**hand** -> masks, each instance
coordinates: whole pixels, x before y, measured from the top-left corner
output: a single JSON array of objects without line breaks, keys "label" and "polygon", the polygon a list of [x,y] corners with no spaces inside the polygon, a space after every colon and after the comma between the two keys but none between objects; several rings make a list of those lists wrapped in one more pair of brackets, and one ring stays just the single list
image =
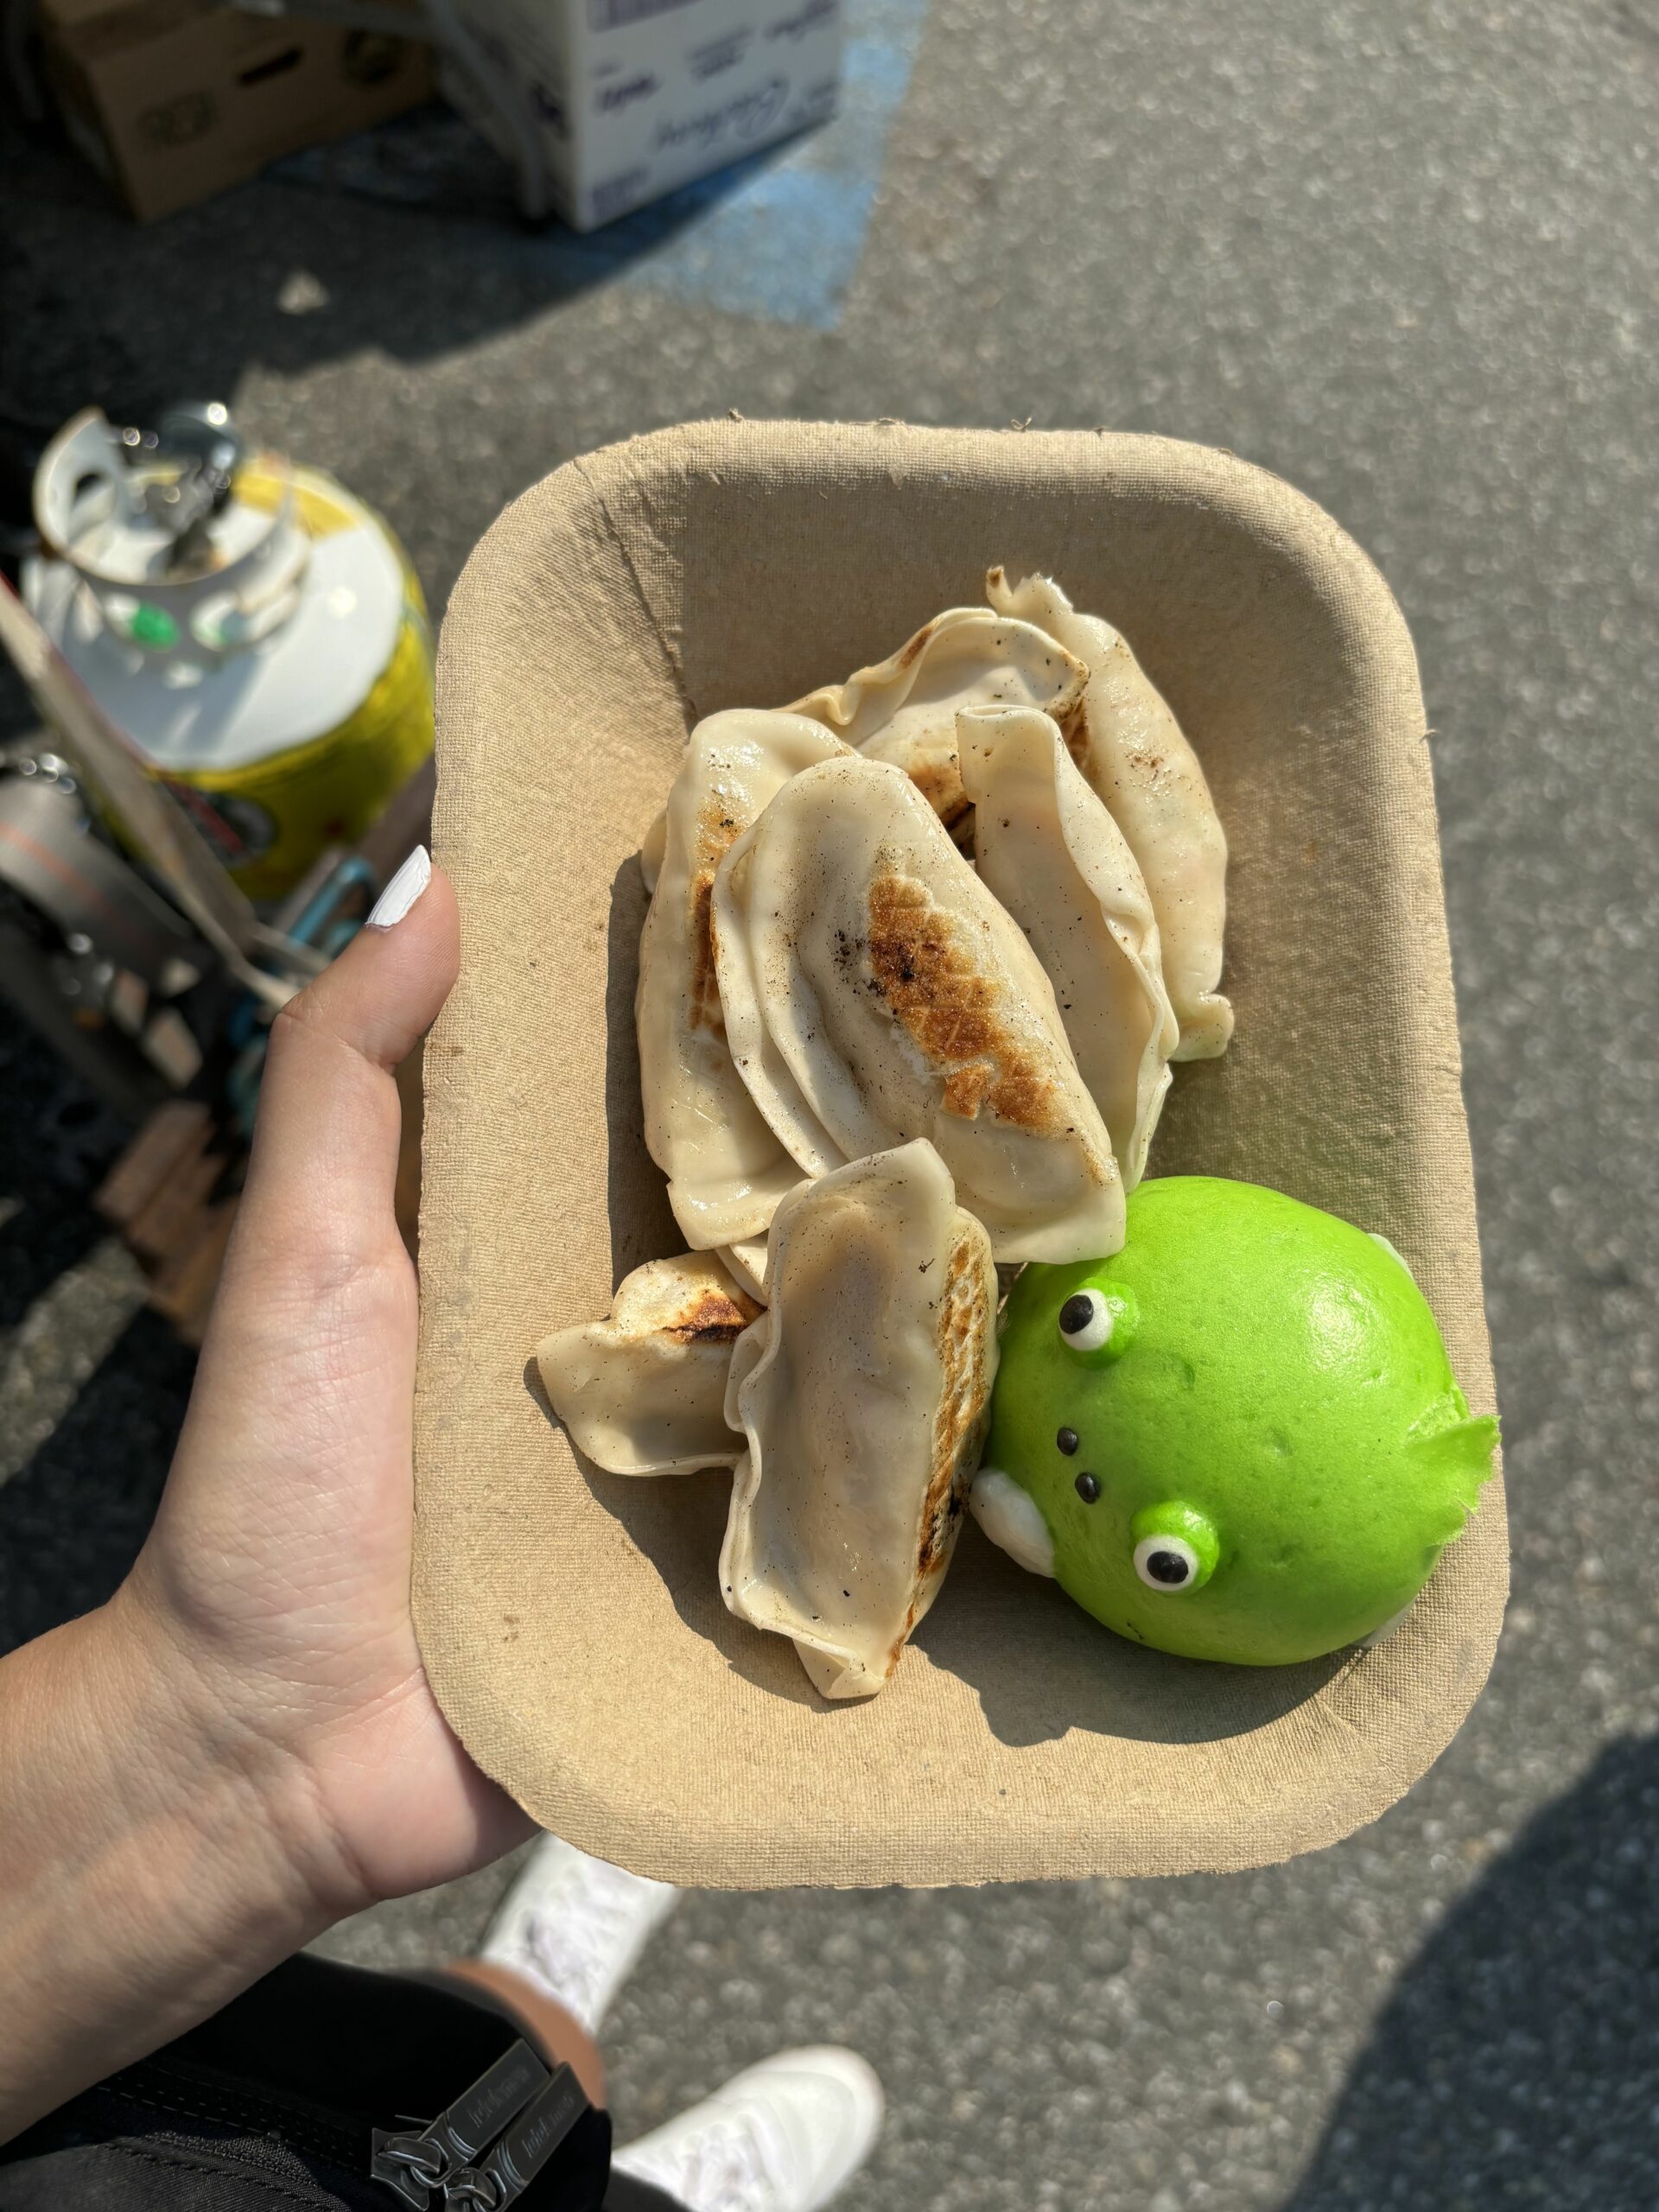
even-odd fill
[{"label": "hand", "polygon": [[393,1074],[438,1012],[457,972],[460,929],[452,887],[439,873],[393,927],[368,929],[275,1022],[250,1170],[181,1442],[154,1529],[129,1580],[109,1605],[0,1666],[0,1753],[10,1878],[0,1913],[0,2013],[29,2024],[29,2052],[13,2051],[0,2024],[0,2132],[182,2030],[336,1918],[377,1900],[454,1877],[498,1855],[529,1831],[524,1815],[469,1763],[436,1707],[420,1662],[409,1614],[416,1281],[392,1214],[401,1111]]},{"label": "hand", "polygon": [[452,887],[436,872],[407,914],[391,929],[370,928],[274,1024],[250,1172],[185,1427],[155,1529],[131,1579],[130,1594],[176,1648],[194,1694],[211,1700],[229,1738],[279,1793],[297,1863],[329,1917],[453,1877],[496,1855],[526,1832],[523,1820],[467,1759],[435,1706],[420,1662],[409,1614],[412,1503],[411,1431],[417,1313],[416,1275],[392,1215],[401,1109],[392,1073],[436,1017],[458,970],[459,924]]}]

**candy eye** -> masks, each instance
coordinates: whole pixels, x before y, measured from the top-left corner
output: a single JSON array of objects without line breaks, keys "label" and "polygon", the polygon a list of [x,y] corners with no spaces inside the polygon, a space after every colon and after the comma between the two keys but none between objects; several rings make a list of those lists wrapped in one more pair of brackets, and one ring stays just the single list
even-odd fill
[{"label": "candy eye", "polygon": [[1135,1293],[1125,1284],[1109,1281],[1077,1289],[1065,1299],[1058,1313],[1058,1331],[1063,1345],[1091,1366],[1103,1367],[1119,1360],[1136,1337],[1140,1310]]},{"label": "candy eye", "polygon": [[1111,1339],[1116,1319],[1112,1306],[1099,1290],[1087,1289],[1075,1293],[1064,1302],[1058,1316],[1058,1330],[1063,1342],[1072,1351],[1088,1352],[1101,1350]]},{"label": "candy eye", "polygon": [[1169,1593],[1188,1587],[1198,1573],[1199,1562],[1192,1548],[1179,1536],[1160,1535],[1147,1538],[1136,1546],[1134,1560],[1138,1577],[1152,1590]]},{"label": "candy eye", "polygon": [[1128,1531],[1134,1545],[1133,1561],[1137,1576],[1148,1590],[1165,1595],[1198,1589],[1208,1582],[1220,1561],[1220,1540],[1214,1526],[1202,1512],[1180,1502],[1167,1501],[1135,1515]]}]

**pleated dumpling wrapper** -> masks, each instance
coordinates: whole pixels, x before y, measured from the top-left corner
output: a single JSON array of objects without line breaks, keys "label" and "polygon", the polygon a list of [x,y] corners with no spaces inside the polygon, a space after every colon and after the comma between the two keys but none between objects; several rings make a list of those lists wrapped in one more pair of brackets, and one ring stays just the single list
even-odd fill
[{"label": "pleated dumpling wrapper", "polygon": [[718,1255],[731,1274],[749,1294],[764,1305],[766,1301],[766,1282],[768,1261],[768,1240],[764,1236],[738,1240],[730,1245],[719,1248]]},{"label": "pleated dumpling wrapper", "polygon": [[669,1181],[669,1201],[687,1244],[703,1250],[764,1233],[779,1199],[799,1178],[799,1171],[760,1116],[731,1063],[709,934],[711,889],[721,858],[787,780],[803,768],[849,752],[841,741],[804,716],[735,709],[709,717],[693,730],[668,802],[660,868],[641,938],[636,1008],[645,1142]]},{"label": "pleated dumpling wrapper", "polygon": [[732,1359],[726,1418],[743,1431],[748,1449],[738,1464],[720,1570],[724,1602],[740,1619],[791,1639],[812,1683],[828,1699],[871,1696],[891,1678],[907,1638],[935,1597],[957,1541],[966,1492],[980,1459],[996,1362],[996,1274],[983,1227],[955,1203],[950,1178],[932,1146],[920,1141],[849,1165],[791,1195],[779,1208],[771,1237],[770,1307],[740,1338]]},{"label": "pleated dumpling wrapper", "polygon": [[1079,1073],[1050,983],[1023,932],[976,874],[914,785],[899,768],[857,756],[825,762],[792,779],[728,853],[715,881],[714,927],[721,995],[734,1059],[762,1115],[802,1168],[812,1176],[919,1137],[933,1143],[953,1179],[959,1202],[986,1224],[998,1261],[1071,1260],[1115,1254],[1124,1238],[1124,1193],[1106,1127]]},{"label": "pleated dumpling wrapper", "polygon": [[843,683],[823,687],[795,702],[791,710],[821,722],[870,757],[895,764],[911,776],[948,829],[961,830],[970,810],[957,755],[956,715],[976,703],[1035,706],[1065,721],[1080,708],[1088,674],[1087,666],[1046,631],[981,607],[955,607],[937,615],[886,661],[858,671]]},{"label": "pleated dumpling wrapper", "polygon": [[743,1444],[725,1421],[724,1408],[733,1346],[761,1311],[710,1254],[691,1253],[648,1262],[618,1286],[608,1319],[571,1326],[547,1337],[537,1350],[537,1365],[549,1400],[577,1448],[607,1472],[632,1476],[662,1475],[736,1463]]},{"label": "pleated dumpling wrapper", "polygon": [[639,857],[642,876],[647,893],[654,893],[664,859],[667,836],[667,812],[665,805],[653,819],[643,842]]},{"label": "pleated dumpling wrapper", "polygon": [[1000,614],[1036,625],[1089,666],[1081,716],[1065,728],[1066,740],[1087,782],[1110,810],[1141,868],[1160,933],[1164,976],[1180,1027],[1176,1060],[1214,1057],[1224,1052],[1233,1031],[1233,1009],[1218,990],[1223,963],[1227,843],[1202,767],[1173,714],[1118,632],[1103,620],[1078,613],[1056,582],[1034,575],[1013,586],[1000,566],[988,572],[987,599]]},{"label": "pleated dumpling wrapper", "polygon": [[1030,709],[974,709],[958,716],[959,753],[964,783],[976,810],[976,864],[981,879],[1024,931],[1050,979],[1080,1071],[1108,1126],[1126,1192],[1138,1183],[1170,1080],[1169,1060],[1179,1033],[1162,976],[1159,932],[1141,872],[1109,810],[1081,776],[1052,718]]}]

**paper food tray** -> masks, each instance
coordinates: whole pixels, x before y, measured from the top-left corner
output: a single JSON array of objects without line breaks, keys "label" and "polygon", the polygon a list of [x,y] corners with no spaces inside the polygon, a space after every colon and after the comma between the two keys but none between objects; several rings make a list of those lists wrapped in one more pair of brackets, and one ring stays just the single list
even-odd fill
[{"label": "paper food tray", "polygon": [[966,1528],[944,1588],[887,1688],[871,1702],[824,1704],[789,1648],[726,1613],[715,1573],[730,1477],[628,1480],[584,1468],[542,1402],[531,1352],[550,1328],[601,1314],[625,1272],[682,1246],[641,1136],[632,1005],[645,895],[636,856],[692,721],[721,707],[778,704],[884,656],[943,606],[979,601],[987,565],[1054,574],[1077,605],[1120,626],[1202,757],[1231,844],[1227,974],[1237,1033],[1225,1059],[1179,1067],[1150,1172],[1208,1172],[1265,1182],[1389,1235],[1427,1292],[1474,1411],[1493,1405],[1425,716],[1409,635],[1377,571],[1320,509],[1273,476],[1216,451],[1150,437],[726,423],[668,430],[569,463],[524,495],[484,537],[454,593],[440,649],[437,858],[455,879],[464,922],[462,978],[427,1048],[415,1606],[423,1650],[439,1700],[470,1753],[544,1825],[588,1851],[662,1878],[702,1885],[937,1884],[1245,1868],[1328,1844],[1380,1814],[1446,1746],[1487,1675],[1506,1593],[1505,1519],[1500,1480],[1390,1643],[1286,1670],[1198,1665],[1120,1641]]}]

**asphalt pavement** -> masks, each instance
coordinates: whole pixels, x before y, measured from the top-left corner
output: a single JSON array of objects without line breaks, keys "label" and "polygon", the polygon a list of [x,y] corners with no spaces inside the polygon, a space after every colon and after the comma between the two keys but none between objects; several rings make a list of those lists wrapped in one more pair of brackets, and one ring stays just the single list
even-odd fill
[{"label": "asphalt pavement", "polygon": [[[1659,1],[1357,0],[872,0],[850,10],[870,111],[782,159],[824,177],[825,225],[798,237],[764,196],[775,163],[596,245],[527,234],[493,206],[488,163],[435,164],[410,205],[342,193],[315,163],[138,232],[66,159],[33,149],[2,157],[0,413],[51,425],[89,397],[129,418],[175,395],[226,397],[253,432],[339,473],[394,521],[440,607],[470,546],[507,498],[567,457],[639,429],[718,412],[1153,429],[1221,445],[1284,474],[1329,508],[1381,563],[1415,632],[1431,721],[1514,1532],[1514,1598],[1491,1685],[1439,1766],[1375,1827],[1313,1858],[1240,1877],[942,1892],[689,1897],[620,1999],[607,2033],[625,2136],[783,2044],[844,2039],[868,2055],[889,2087],[890,2126],[847,2212],[1249,2211],[1645,2211],[1659,2200],[1659,1486],[1656,1486],[1656,892],[1659,423]],[[95,1601],[119,1573],[152,1510],[190,1374],[84,1205],[113,1134],[25,1038],[0,1039],[0,1643]],[[326,1946],[363,1961],[424,1961],[475,1939],[503,1875],[370,1914]]]}]

